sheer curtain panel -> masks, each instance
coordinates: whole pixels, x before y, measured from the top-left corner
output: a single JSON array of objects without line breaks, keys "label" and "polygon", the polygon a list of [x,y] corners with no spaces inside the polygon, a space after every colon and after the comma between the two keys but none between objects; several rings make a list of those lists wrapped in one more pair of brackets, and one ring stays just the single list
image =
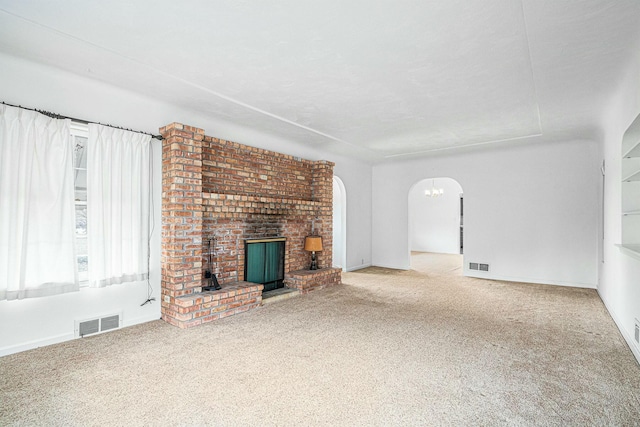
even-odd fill
[{"label": "sheer curtain panel", "polygon": [[8,106],[0,105],[0,300],[10,300],[54,295],[79,290],[75,261],[75,234],[73,160],[73,148],[69,129],[70,121],[53,119],[36,112]]},{"label": "sheer curtain panel", "polygon": [[150,177],[150,136],[142,134],[95,124],[89,124],[89,137],[87,145],[87,224],[89,271],[89,287],[101,287],[113,284],[144,280],[148,277],[148,258]]}]

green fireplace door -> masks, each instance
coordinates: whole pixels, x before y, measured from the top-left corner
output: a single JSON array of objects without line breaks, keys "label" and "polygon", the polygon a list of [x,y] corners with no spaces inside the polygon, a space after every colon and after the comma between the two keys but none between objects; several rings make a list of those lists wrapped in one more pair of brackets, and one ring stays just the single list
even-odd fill
[{"label": "green fireplace door", "polygon": [[284,241],[276,241],[274,242],[263,242],[247,243],[245,254],[246,259],[245,280],[254,283],[260,283],[264,285],[264,292],[283,287],[284,271]]}]

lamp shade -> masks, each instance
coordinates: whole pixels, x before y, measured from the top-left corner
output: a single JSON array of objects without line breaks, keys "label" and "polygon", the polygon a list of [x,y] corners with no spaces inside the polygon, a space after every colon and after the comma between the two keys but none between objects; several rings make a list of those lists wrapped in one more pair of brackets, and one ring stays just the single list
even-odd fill
[{"label": "lamp shade", "polygon": [[322,240],[321,236],[307,236],[305,239],[304,250],[309,251],[322,251],[323,249],[322,244]]}]

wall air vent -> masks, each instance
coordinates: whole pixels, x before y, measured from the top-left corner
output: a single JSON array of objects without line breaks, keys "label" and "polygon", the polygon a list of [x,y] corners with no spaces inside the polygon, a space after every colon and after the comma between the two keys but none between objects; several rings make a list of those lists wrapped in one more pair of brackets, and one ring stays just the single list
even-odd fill
[{"label": "wall air vent", "polygon": [[105,317],[101,319],[100,320],[101,326],[100,330],[105,331],[118,328],[120,325],[120,315],[112,315],[114,316]]},{"label": "wall air vent", "polygon": [[479,270],[479,264],[477,263],[470,263],[469,265],[469,269],[472,270]]},{"label": "wall air vent", "polygon": [[640,344],[640,321],[637,319],[635,319],[635,339],[636,343]]},{"label": "wall air vent", "polygon": [[77,329],[77,335],[82,336],[93,334],[99,332],[99,319],[94,319],[85,321],[79,323]]},{"label": "wall air vent", "polygon": [[118,313],[102,317],[80,320],[75,320],[75,337],[81,337],[120,328],[122,320],[122,313]]},{"label": "wall air vent", "polygon": [[489,265],[487,264],[479,264],[479,269],[480,271],[484,271],[488,272],[489,270]]}]

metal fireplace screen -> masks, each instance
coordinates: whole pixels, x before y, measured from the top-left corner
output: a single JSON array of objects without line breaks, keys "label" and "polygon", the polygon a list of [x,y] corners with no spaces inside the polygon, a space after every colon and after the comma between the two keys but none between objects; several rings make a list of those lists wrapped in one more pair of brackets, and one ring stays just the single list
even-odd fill
[{"label": "metal fireplace screen", "polygon": [[285,247],[285,238],[273,238],[267,239],[245,240],[245,281],[263,284],[264,288],[263,292],[267,292],[284,286],[284,269]]}]

